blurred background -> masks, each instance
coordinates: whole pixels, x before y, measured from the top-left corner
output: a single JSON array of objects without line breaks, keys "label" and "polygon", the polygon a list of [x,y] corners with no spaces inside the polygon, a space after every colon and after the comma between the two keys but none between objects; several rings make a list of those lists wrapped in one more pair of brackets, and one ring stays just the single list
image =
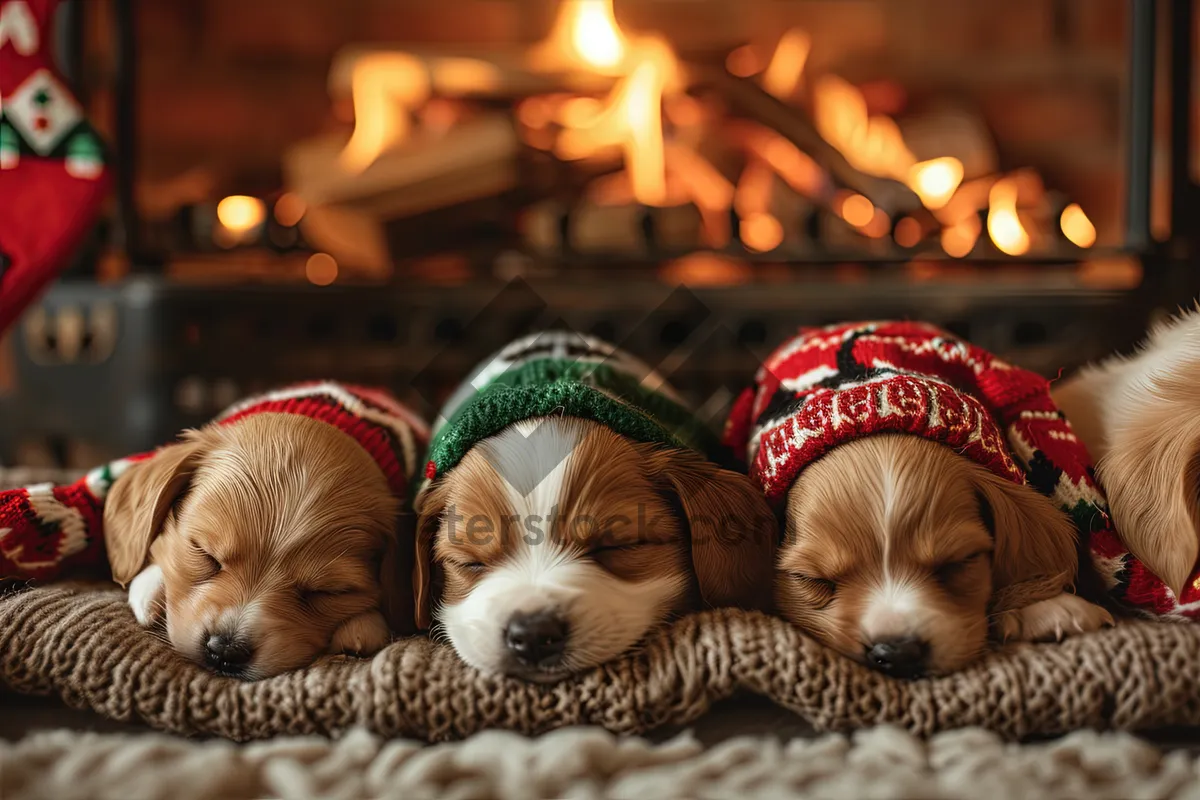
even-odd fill
[{"label": "blurred background", "polygon": [[325,377],[386,385],[428,416],[472,364],[519,332],[553,324],[608,337],[659,365],[716,423],[764,353],[798,325],[883,316],[929,319],[1048,377],[1133,343],[1155,316],[1190,302],[1199,287],[1190,260],[1197,227],[1192,171],[1195,19],[1188,0],[169,0],[67,0],[55,20],[58,65],[111,152],[116,186],[83,248],[49,292],[25,312],[0,347],[0,462],[84,465],[160,443],[247,393],[291,380]]}]

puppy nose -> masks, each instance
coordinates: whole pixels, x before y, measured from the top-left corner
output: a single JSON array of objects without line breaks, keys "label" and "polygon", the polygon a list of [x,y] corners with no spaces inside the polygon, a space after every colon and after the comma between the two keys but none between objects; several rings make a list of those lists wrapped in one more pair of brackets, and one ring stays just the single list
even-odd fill
[{"label": "puppy nose", "polygon": [[209,635],[205,643],[205,662],[213,670],[224,674],[237,675],[244,671],[249,664],[253,654],[252,649],[245,643],[236,639],[222,635]]},{"label": "puppy nose", "polygon": [[866,647],[866,662],[871,667],[892,677],[911,678],[916,677],[924,672],[929,649],[927,641],[915,638],[902,638],[876,642]]},{"label": "puppy nose", "polygon": [[567,622],[555,613],[549,612],[515,613],[509,620],[505,630],[505,639],[507,648],[518,661],[529,666],[552,666],[561,660],[567,642],[569,627]]}]

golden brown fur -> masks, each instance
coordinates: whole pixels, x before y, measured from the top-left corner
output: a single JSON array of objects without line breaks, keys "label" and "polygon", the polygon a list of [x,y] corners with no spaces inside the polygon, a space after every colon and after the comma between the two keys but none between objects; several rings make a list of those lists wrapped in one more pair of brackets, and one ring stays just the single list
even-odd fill
[{"label": "golden brown fur", "polygon": [[[543,680],[595,665],[619,654],[672,614],[687,608],[734,605],[763,609],[770,604],[770,574],[776,534],[773,516],[747,477],[719,469],[694,452],[635,443],[592,421],[547,417],[504,432],[477,445],[421,501],[415,585],[421,625],[432,625],[434,616],[465,660],[483,669]],[[513,663],[501,640],[511,615],[547,610],[564,616],[572,632],[560,666],[530,671]],[[517,491],[509,482],[524,483],[528,492]],[[534,480],[520,480],[527,469]]]},{"label": "golden brown fur", "polygon": [[1193,311],[1155,329],[1138,353],[1130,358],[1115,358],[1086,369],[1055,387],[1053,396],[1096,462],[1096,476],[1107,497],[1117,532],[1131,552],[1178,595],[1195,569],[1200,551],[1200,313]]},{"label": "golden brown fur", "polygon": [[306,665],[323,652],[374,652],[390,641],[389,622],[400,632],[411,626],[411,592],[396,545],[398,504],[377,465],[357,443],[328,424],[297,415],[264,413],[227,425],[215,425],[186,433],[182,441],[135,465],[115,483],[104,510],[113,576],[121,584],[135,583],[130,599],[141,621],[152,625],[165,615],[166,634],[178,652],[201,663],[213,661],[205,646],[210,636],[222,635],[243,645],[252,656],[234,672],[245,678],[259,678]]},{"label": "golden brown fur", "polygon": [[[898,673],[946,673],[968,664],[986,650],[995,594],[1007,588],[1009,597],[1022,597],[1022,586],[1052,585],[1060,593],[1073,579],[1076,564],[1075,535],[1070,521],[1034,490],[1001,479],[944,446],[915,436],[889,434],[865,438],[841,445],[803,471],[788,494],[785,539],[778,560],[776,599],[782,614],[843,654],[871,664],[874,645],[896,641],[918,641],[924,661]],[[1096,627],[1109,619],[1104,611],[1068,594],[1008,610],[995,623],[1001,637],[1035,639],[1060,636],[1075,626]]]}]

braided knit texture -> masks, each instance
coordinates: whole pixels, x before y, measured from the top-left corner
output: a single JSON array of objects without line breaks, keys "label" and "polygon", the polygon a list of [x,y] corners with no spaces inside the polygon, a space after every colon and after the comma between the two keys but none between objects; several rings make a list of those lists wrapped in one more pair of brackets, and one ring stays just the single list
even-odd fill
[{"label": "braided knit texture", "polygon": [[805,718],[819,731],[842,731],[888,722],[920,735],[978,725],[1011,739],[1083,728],[1143,729],[1200,723],[1200,630],[1188,625],[1136,622],[1055,645],[1015,645],[951,676],[912,682],[889,679],[832,653],[781,620],[760,614],[725,610],[691,615],[651,635],[640,651],[560,684],[544,686],[482,675],[459,662],[449,647],[420,637],[396,642],[370,660],[330,657],[307,669],[252,683],[215,676],[177,656],[165,642],[137,626],[120,591],[59,587],[34,588],[0,597],[0,684],[18,692],[59,697],[70,705],[124,721],[141,721],[161,730],[248,740],[284,734],[337,734],[359,725],[378,735],[437,741],[455,740],[492,727],[533,734],[569,725],[596,725],[616,733],[635,734],[696,720],[715,702],[743,690],[762,695]]}]

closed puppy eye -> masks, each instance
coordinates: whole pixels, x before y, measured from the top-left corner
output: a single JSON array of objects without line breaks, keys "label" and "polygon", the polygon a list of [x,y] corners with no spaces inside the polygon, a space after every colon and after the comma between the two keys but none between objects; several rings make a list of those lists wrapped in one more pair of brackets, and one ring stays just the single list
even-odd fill
[{"label": "closed puppy eye", "polygon": [[331,587],[327,588],[303,588],[299,589],[299,594],[304,601],[311,604],[321,601],[338,597],[343,597],[355,593],[355,589],[351,587]]},{"label": "closed puppy eye", "polygon": [[934,569],[934,574],[937,580],[943,584],[949,583],[960,577],[965,570],[980,559],[988,555],[988,551],[979,551],[959,560],[943,563]]},{"label": "closed puppy eye", "polygon": [[202,548],[199,544],[194,541],[190,543],[196,552],[204,562],[210,577],[215,575],[222,571],[223,567],[220,561],[210,553]]},{"label": "closed puppy eye", "polygon": [[606,553],[624,552],[632,550],[640,546],[637,544],[625,544],[623,545],[601,545],[593,547],[589,550],[589,554],[594,555]]},{"label": "closed puppy eye", "polygon": [[583,556],[605,572],[621,580],[638,581],[657,575],[663,566],[675,563],[680,556],[675,544],[642,541],[620,544],[593,544]]},{"label": "closed puppy eye", "polygon": [[794,582],[797,588],[801,593],[804,601],[815,608],[820,609],[829,605],[836,596],[838,585],[836,581],[793,572],[788,575]]},{"label": "closed puppy eye", "polygon": [[470,573],[481,573],[487,570],[487,565],[482,562],[476,561],[474,562],[451,562],[452,565],[460,569]]}]

